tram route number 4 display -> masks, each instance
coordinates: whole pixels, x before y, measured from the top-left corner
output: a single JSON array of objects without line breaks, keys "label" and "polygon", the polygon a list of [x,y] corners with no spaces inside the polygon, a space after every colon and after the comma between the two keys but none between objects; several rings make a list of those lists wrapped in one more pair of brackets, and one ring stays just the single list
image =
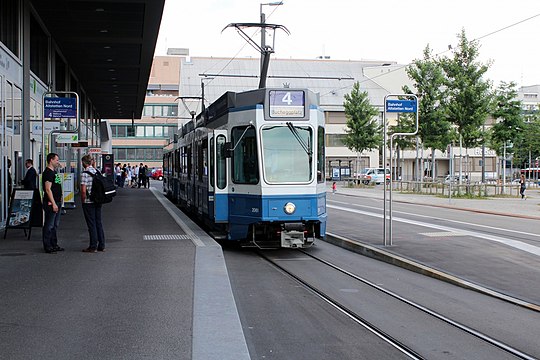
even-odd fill
[{"label": "tram route number 4 display", "polygon": [[[42,220],[41,203],[38,191],[30,190],[25,190],[15,189],[13,192],[4,234],[4,238],[5,240],[8,229],[23,229],[26,235],[30,238],[32,227],[42,227]],[[28,235],[25,230],[29,230]]]}]

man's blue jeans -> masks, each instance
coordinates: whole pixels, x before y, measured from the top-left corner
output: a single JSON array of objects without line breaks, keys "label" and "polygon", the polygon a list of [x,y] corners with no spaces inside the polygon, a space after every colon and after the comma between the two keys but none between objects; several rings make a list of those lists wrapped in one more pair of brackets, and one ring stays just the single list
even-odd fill
[{"label": "man's blue jeans", "polygon": [[50,205],[46,205],[42,208],[44,209],[45,216],[42,234],[43,245],[45,251],[50,251],[57,247],[58,247],[57,231],[60,220],[61,213],[62,209],[61,208],[55,213]]},{"label": "man's blue jeans", "polygon": [[102,211],[102,204],[86,203],[82,204],[83,211],[87,225],[90,239],[90,243],[89,248],[94,249],[103,250],[105,247],[105,241],[104,232],[103,228],[101,215]]}]

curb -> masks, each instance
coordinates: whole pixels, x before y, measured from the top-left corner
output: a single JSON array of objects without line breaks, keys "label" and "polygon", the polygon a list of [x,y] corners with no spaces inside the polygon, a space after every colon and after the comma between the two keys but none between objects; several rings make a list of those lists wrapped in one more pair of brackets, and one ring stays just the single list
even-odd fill
[{"label": "curb", "polygon": [[506,295],[458,277],[430,267],[393,253],[367,244],[345,238],[336,234],[326,233],[326,238],[321,240],[359,254],[381,261],[427,276],[440,280],[499,299],[528,309],[533,311],[540,312],[540,305],[527,302],[523,300]]}]

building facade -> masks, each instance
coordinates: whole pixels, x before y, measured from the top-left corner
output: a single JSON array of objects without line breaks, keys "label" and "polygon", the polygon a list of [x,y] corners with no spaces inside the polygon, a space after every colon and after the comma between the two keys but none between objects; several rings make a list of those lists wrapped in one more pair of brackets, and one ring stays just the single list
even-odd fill
[{"label": "building facade", "polygon": [[181,102],[178,98],[179,92],[180,56],[156,56],[153,61],[146,93],[142,115],[140,119],[109,119],[112,135],[112,151],[116,162],[133,165],[142,163],[152,168],[162,167],[162,159],[163,149],[178,127],[178,107]]},{"label": "building facade", "polygon": [[[143,109],[143,101],[165,0],[128,0],[121,3],[109,0],[95,1],[59,0],[40,1],[26,0],[0,0],[0,228],[4,227],[8,216],[10,194],[9,189],[19,187],[25,172],[25,159],[32,159],[39,173],[44,169],[46,153],[57,152],[63,165],[61,172],[73,173],[74,185],[76,190],[80,173],[80,158],[87,147],[102,148],[107,151],[110,139],[109,128],[101,119],[112,117],[139,117]],[[75,98],[74,113],[58,115],[46,113],[45,98],[66,98],[71,103]],[[70,142],[64,141],[58,132],[63,132]]]}]

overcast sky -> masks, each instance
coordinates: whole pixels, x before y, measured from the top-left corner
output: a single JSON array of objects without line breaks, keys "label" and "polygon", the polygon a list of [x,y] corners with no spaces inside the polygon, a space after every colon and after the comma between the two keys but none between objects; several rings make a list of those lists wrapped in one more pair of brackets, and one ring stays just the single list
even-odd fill
[{"label": "overcast sky", "polygon": [[[406,64],[422,56],[422,51],[428,43],[435,53],[451,56],[447,50],[449,45],[456,46],[457,34],[464,28],[469,39],[476,39],[488,35],[480,40],[480,61],[493,61],[487,77],[496,83],[500,81],[515,81],[519,86],[540,84],[540,0],[461,0],[443,1],[439,0],[377,1],[355,0],[283,0],[283,6],[262,6],[269,23],[284,25],[292,34],[288,36],[283,32],[276,32],[275,57],[280,58],[313,59],[323,54],[337,60],[386,60]],[[238,57],[260,57],[259,53],[245,42],[234,29],[221,30],[230,23],[241,22],[259,22],[261,1],[251,0],[166,0],[156,51],[155,55],[165,55],[168,47],[189,48],[191,56]],[[503,30],[501,29],[532,17],[533,18]],[[260,43],[260,33],[254,37]],[[257,30],[253,29],[247,33],[252,34]]]}]

